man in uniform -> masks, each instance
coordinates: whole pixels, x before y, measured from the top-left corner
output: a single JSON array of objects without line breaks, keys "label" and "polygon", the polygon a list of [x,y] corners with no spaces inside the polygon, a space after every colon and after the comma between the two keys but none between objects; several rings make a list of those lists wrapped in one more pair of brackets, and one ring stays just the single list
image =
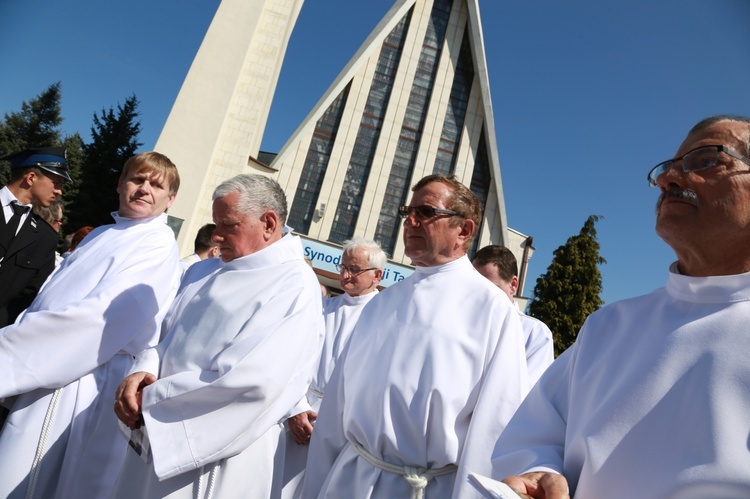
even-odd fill
[{"label": "man in uniform", "polygon": [[13,323],[18,315],[30,304],[55,266],[55,250],[58,240],[57,233],[37,215],[31,211],[32,205],[47,207],[61,194],[63,184],[70,180],[64,147],[52,147],[27,150],[1,158],[10,161],[11,175],[9,184],[0,190],[0,201],[3,211],[0,229],[0,328]]}]

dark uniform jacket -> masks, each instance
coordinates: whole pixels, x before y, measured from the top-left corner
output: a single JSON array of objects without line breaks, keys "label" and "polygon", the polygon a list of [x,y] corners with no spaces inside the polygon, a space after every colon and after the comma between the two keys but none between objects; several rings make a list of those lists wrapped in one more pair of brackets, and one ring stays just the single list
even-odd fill
[{"label": "dark uniform jacket", "polygon": [[20,313],[30,305],[45,280],[54,269],[55,261],[55,251],[58,241],[58,234],[50,225],[31,211],[27,217],[23,225],[12,241],[8,250],[0,265],[0,328],[13,323]]}]

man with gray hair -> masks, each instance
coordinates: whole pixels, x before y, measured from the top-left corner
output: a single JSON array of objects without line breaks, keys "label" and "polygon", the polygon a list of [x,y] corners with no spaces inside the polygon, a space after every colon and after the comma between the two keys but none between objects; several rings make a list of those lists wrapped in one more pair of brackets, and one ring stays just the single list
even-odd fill
[{"label": "man with gray hair", "polygon": [[344,242],[341,264],[337,265],[339,272],[339,281],[344,294],[325,300],[323,312],[325,324],[325,337],[319,363],[306,397],[299,407],[301,411],[287,420],[288,429],[284,498],[298,497],[301,492],[301,482],[303,478],[308,446],[326,386],[338,359],[347,344],[351,333],[363,309],[378,293],[377,287],[381,280],[387,257],[385,253],[376,242],[359,237]]},{"label": "man with gray hair", "polygon": [[674,251],[678,260],[670,266],[665,286],[646,295],[610,304],[589,316],[574,344],[552,364],[529,394],[499,440],[493,461],[494,477],[535,498],[555,499],[604,497],[612,499],[750,498],[750,417],[750,365],[746,358],[750,343],[747,324],[750,317],[750,118],[718,115],[699,122],[690,130],[672,158],[657,164],[647,175],[650,186],[657,188],[656,232]]},{"label": "man with gray hair", "polygon": [[299,237],[282,233],[288,210],[284,194],[277,182],[261,175],[242,174],[218,185],[213,196],[214,239],[220,246],[221,259],[207,259],[190,267],[185,275],[179,293],[163,324],[161,344],[138,355],[131,373],[118,388],[115,412],[120,420],[132,430],[131,439],[135,452],[130,451],[116,488],[116,497],[195,497],[203,497],[203,493],[217,497],[271,497],[277,495],[281,480],[278,447],[283,427],[279,424],[306,392],[317,361],[323,331],[320,292],[316,277],[304,260]]}]

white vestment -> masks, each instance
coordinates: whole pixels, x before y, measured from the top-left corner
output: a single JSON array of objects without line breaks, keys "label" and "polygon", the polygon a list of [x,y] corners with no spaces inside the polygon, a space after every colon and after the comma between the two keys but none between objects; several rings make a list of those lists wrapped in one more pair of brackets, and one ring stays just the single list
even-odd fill
[{"label": "white vestment", "polygon": [[192,265],[201,261],[200,256],[196,253],[187,256],[179,261],[179,264],[181,272],[181,278]]},{"label": "white vestment", "polygon": [[528,390],[523,335],[517,313],[505,294],[478,273],[465,256],[446,264],[434,267],[417,267],[414,274],[384,291],[364,309],[329,383],[312,438],[302,497],[379,498],[411,497],[412,488],[402,476],[378,468],[356,451],[356,444],[378,460],[395,465],[436,470],[454,464],[459,470],[433,478],[423,491],[428,498],[466,498],[480,495],[467,481],[467,471],[482,469],[489,473],[493,444]]},{"label": "white vestment", "polygon": [[[323,313],[325,328],[325,336],[318,366],[305,399],[306,404],[298,405],[298,409],[319,411],[325,388],[337,362],[344,349],[364,307],[378,294],[378,290],[356,297],[344,293],[338,296],[325,300],[323,308]],[[300,496],[309,444],[299,445],[289,433],[287,428],[286,439],[286,445],[283,498],[295,498]],[[294,413],[302,412],[298,410]]]},{"label": "white vestment", "polygon": [[525,336],[525,349],[529,381],[530,387],[535,384],[547,368],[551,365],[554,360],[554,347],[552,334],[548,327],[541,321],[533,317],[529,316],[518,310],[519,317]]},{"label": "white vestment", "polygon": [[139,355],[132,370],[158,373],[158,380],[144,389],[142,409],[154,459],[146,465],[134,452],[130,452],[116,487],[116,497],[131,498],[194,498],[200,489],[202,497],[272,497],[280,493],[284,446],[279,444],[284,417],[306,392],[318,359],[323,333],[320,287],[313,272],[304,261],[302,246],[299,237],[288,235],[260,251],[225,263],[218,259],[208,259],[191,266],[165,322],[166,335],[158,346]]},{"label": "white vestment", "polygon": [[[113,214],[117,223],[94,229],[49,278],[31,305],[14,324],[0,330],[0,397],[18,396],[0,436],[0,497],[26,497],[34,455],[41,451],[33,497],[48,498],[105,498],[110,492],[124,459],[126,446],[119,432],[113,410],[115,390],[129,369],[134,356],[157,343],[160,324],[177,288],[178,282],[177,248],[172,230],[166,224],[166,214],[142,221],[121,218]],[[52,418],[44,425],[46,415]]]},{"label": "white vestment", "polygon": [[644,296],[612,304],[589,316],[574,345],[556,360],[532,390],[498,442],[493,462],[493,477],[499,479],[531,470],[561,472],[566,476],[572,493],[579,498],[605,497],[610,499],[719,498],[750,497],[750,453],[747,446],[750,433],[750,363],[747,358],[750,347],[750,274],[714,277],[691,277],[670,273],[666,287]]}]

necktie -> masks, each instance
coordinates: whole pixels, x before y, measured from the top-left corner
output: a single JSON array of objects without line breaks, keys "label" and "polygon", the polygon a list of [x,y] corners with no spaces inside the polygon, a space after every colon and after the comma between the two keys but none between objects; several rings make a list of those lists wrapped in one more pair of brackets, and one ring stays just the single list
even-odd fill
[{"label": "necktie", "polygon": [[12,241],[16,234],[22,215],[27,212],[27,207],[14,202],[11,206],[13,210],[13,214],[10,219],[6,222],[5,227],[0,230],[0,258],[4,257]]}]

